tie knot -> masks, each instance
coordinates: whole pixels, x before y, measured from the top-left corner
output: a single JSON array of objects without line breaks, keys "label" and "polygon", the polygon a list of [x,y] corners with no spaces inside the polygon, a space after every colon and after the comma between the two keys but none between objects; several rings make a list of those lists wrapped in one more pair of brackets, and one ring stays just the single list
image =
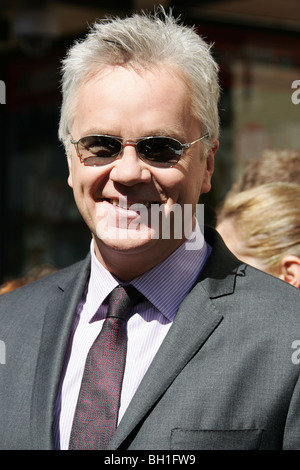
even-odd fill
[{"label": "tie knot", "polygon": [[111,293],[108,298],[109,302],[108,306],[107,317],[115,317],[124,319],[129,313],[133,306],[142,300],[143,296],[135,287],[131,285],[123,286],[118,285]]}]

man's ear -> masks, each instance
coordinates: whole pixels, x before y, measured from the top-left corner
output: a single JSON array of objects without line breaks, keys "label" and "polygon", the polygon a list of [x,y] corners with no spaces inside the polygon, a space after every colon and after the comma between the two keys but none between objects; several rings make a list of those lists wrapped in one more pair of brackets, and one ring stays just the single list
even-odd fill
[{"label": "man's ear", "polygon": [[72,156],[69,154],[67,154],[67,161],[68,165],[69,173],[67,180],[68,184],[71,188],[73,188],[72,175]]},{"label": "man's ear", "polygon": [[219,146],[219,141],[215,140],[213,143],[212,147],[209,151],[206,157],[206,166],[205,170],[204,177],[201,189],[201,194],[209,192],[211,188],[211,180],[214,170],[214,157],[217,150]]},{"label": "man's ear", "polygon": [[300,288],[300,258],[296,256],[291,255],[284,257],[281,262],[279,278],[285,281],[298,288]]}]

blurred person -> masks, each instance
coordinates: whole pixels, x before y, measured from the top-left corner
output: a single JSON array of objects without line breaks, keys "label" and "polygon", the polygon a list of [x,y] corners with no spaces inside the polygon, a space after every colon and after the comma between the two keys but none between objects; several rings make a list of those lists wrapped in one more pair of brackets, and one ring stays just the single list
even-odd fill
[{"label": "blurred person", "polygon": [[26,284],[25,280],[22,278],[18,278],[16,279],[11,279],[6,281],[2,284],[0,286],[0,294],[3,294],[11,291]]},{"label": "blurred person", "polygon": [[[299,370],[291,360],[291,345],[299,336],[299,290],[241,262],[229,251],[216,231],[197,222],[196,212],[200,195],[210,190],[219,131],[218,102],[219,98],[218,67],[211,53],[211,48],[192,28],[185,26],[161,8],[152,15],[142,14],[96,22],[86,37],[72,46],[63,62],[62,103],[59,136],[65,146],[69,171],[68,183],[72,189],[78,208],[91,232],[90,252],[85,260],[0,297],[0,337],[7,345],[7,367],[0,367],[0,449],[15,449],[166,450],[227,449],[300,449],[300,414]],[[166,237],[163,226],[164,219],[175,222]],[[120,304],[131,312],[121,320]],[[161,217],[157,226],[153,220],[158,208]],[[130,308],[132,296],[140,294],[140,298]],[[185,229],[180,235],[174,231],[183,225]]]},{"label": "blurred person", "polygon": [[279,181],[300,184],[300,149],[266,149],[259,157],[250,159],[239,178],[232,185],[228,193],[229,195],[243,191],[262,184],[275,182]]},{"label": "blurred person", "polygon": [[227,196],[218,213],[217,222],[217,229],[228,247],[239,259],[251,265],[283,280],[298,288],[300,287],[300,185],[289,183],[276,182],[262,185],[234,194]]},{"label": "blurred person", "polygon": [[48,263],[42,264],[35,266],[28,271],[24,276],[13,279],[10,279],[4,282],[0,287],[0,295],[11,291],[17,288],[39,279],[52,273],[57,271],[57,268]]}]

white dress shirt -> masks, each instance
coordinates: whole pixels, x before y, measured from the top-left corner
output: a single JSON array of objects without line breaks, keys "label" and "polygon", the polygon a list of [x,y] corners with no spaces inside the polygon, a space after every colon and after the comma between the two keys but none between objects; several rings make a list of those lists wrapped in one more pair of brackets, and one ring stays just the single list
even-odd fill
[{"label": "white dress shirt", "polygon": [[[167,333],[181,303],[194,284],[210,253],[210,248],[204,240],[198,224],[196,224],[197,244],[193,243],[193,248],[187,246],[188,240],[183,244],[164,261],[131,282],[148,300],[136,306],[127,323],[128,340],[126,364],[123,381],[119,414],[120,421],[142,379]],[[86,359],[89,349],[101,330],[105,318],[107,306],[103,302],[110,293],[120,282],[103,267],[97,259],[94,252],[94,245],[92,240],[91,247],[91,273],[88,285],[86,297],[82,310],[76,317],[73,328],[72,346],[61,390],[61,405],[59,423],[60,449],[67,449],[74,415]],[[194,232],[190,237],[196,237]]]}]

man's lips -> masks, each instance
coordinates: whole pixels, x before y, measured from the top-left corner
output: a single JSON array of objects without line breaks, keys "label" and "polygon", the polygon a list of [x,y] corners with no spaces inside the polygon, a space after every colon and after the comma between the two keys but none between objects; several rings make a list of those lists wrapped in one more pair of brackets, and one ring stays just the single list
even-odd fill
[{"label": "man's lips", "polygon": [[152,204],[159,204],[159,202],[157,201],[141,201],[137,202],[132,201],[128,201],[127,198],[119,198],[121,199],[115,198],[105,198],[104,201],[106,201],[115,206],[119,207],[123,209],[130,210],[138,211],[143,209],[146,207],[147,209],[151,207]]}]

